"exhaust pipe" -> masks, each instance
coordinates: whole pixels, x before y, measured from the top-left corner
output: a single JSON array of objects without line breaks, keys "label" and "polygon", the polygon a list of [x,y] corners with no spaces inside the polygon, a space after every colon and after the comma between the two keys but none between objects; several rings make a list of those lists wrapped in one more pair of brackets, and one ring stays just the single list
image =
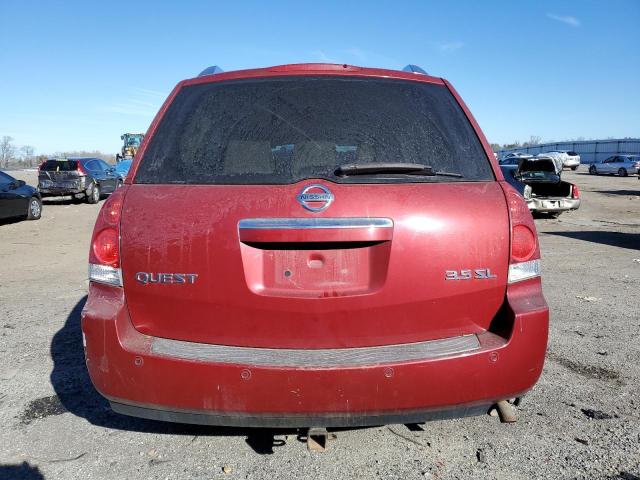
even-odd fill
[{"label": "exhaust pipe", "polygon": [[517,418],[515,410],[511,404],[506,400],[501,400],[496,404],[496,408],[499,416],[502,423],[513,423],[517,421]]}]

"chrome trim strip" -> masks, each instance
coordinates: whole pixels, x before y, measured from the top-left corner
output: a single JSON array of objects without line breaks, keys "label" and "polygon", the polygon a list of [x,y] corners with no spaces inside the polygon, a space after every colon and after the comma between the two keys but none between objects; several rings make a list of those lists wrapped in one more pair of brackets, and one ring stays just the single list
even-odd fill
[{"label": "chrome trim strip", "polygon": [[228,364],[237,364],[267,367],[324,368],[370,366],[411,361],[422,361],[440,357],[457,355],[480,349],[480,342],[475,334],[457,337],[413,343],[368,347],[329,349],[281,349],[229,346],[198,343],[160,338],[155,338],[151,347],[152,353],[159,355],[197,361]]},{"label": "chrome trim strip", "polygon": [[330,229],[359,228],[393,228],[393,221],[388,218],[378,218],[355,217],[351,218],[253,218],[239,220],[238,229]]}]

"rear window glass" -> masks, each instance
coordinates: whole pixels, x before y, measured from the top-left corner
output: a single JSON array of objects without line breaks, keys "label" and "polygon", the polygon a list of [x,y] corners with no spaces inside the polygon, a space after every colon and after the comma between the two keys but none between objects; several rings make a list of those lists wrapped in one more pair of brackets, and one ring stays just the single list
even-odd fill
[{"label": "rear window glass", "polygon": [[[320,178],[341,183],[371,183],[435,181],[484,181],[494,179],[488,159],[470,123],[447,88],[443,86],[407,81],[334,77],[289,77],[214,83],[184,87],[178,94],[168,109],[149,144],[135,179],[136,183],[167,184],[285,184],[311,178]],[[416,163],[431,166],[434,170],[460,174],[461,178],[451,177],[417,176],[395,173],[337,176],[335,172],[340,165],[387,162]]]},{"label": "rear window glass", "polygon": [[42,165],[39,170],[46,171],[72,171],[77,169],[77,161],[71,160],[66,161],[50,160],[46,160]]}]

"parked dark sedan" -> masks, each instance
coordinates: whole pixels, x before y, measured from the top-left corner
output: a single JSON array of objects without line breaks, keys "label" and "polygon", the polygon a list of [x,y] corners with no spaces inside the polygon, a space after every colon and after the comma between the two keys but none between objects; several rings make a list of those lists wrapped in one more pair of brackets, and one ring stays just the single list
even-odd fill
[{"label": "parked dark sedan", "polygon": [[72,196],[78,199],[84,198],[89,203],[97,203],[101,197],[116,190],[121,183],[121,179],[115,171],[115,167],[98,158],[70,158],[68,159],[51,159],[43,162],[39,168],[39,190],[43,197],[60,196]]},{"label": "parked dark sedan", "polygon": [[41,217],[42,209],[41,197],[39,193],[35,188],[28,185],[22,180],[18,180],[4,172],[0,172],[0,219],[19,217],[24,217],[29,220],[36,220]]}]

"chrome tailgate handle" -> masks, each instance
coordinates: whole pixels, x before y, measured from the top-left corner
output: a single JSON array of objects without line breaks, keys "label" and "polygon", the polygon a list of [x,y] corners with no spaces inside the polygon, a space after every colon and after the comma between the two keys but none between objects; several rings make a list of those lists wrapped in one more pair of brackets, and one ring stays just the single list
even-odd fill
[{"label": "chrome tailgate handle", "polygon": [[263,218],[243,219],[238,223],[239,238],[242,243],[320,242],[379,242],[391,240],[393,235],[393,223],[391,219],[385,218]]},{"label": "chrome tailgate handle", "polygon": [[259,218],[241,219],[237,227],[241,230],[246,229],[340,229],[363,228],[393,228],[393,221],[388,218],[379,218],[353,217],[351,218]]}]

